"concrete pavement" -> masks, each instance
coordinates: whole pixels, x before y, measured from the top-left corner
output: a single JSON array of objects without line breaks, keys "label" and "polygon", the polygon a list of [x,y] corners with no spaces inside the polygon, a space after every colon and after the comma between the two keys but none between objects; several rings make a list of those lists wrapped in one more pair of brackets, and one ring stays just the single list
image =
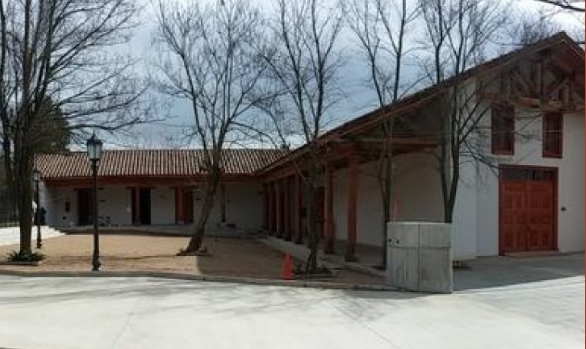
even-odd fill
[{"label": "concrete pavement", "polygon": [[198,282],[149,278],[30,278],[0,276],[0,347],[22,349],[194,348],[366,348],[437,349],[512,348],[584,348],[584,276],[577,276],[490,288],[469,289],[450,295],[424,295],[407,293],[306,289],[275,286],[261,286]]}]

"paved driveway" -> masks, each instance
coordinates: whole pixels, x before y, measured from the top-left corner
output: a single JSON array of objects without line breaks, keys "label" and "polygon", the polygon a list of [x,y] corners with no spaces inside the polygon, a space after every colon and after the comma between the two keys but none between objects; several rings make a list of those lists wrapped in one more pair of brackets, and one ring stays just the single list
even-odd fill
[{"label": "paved driveway", "polygon": [[[536,280],[524,283],[498,282],[478,288],[478,275],[468,274],[468,287],[450,295],[420,295],[408,293],[327,290],[196,282],[146,278],[29,278],[0,276],[0,347],[23,349],[148,348],[338,348],[391,348],[414,349],[445,348],[455,349],[494,348],[584,348],[584,275],[578,275]],[[462,275],[456,277],[462,282]]]}]

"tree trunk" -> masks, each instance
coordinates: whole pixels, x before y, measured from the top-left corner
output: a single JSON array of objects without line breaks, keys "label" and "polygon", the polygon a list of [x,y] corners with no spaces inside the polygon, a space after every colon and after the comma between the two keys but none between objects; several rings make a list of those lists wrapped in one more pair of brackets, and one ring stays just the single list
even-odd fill
[{"label": "tree trunk", "polygon": [[206,225],[213,207],[215,194],[220,180],[220,171],[214,171],[207,176],[206,185],[206,193],[201,211],[193,233],[186,249],[181,254],[192,254],[198,251],[202,245],[205,232],[205,227]]},{"label": "tree trunk", "polygon": [[19,215],[20,239],[20,253],[28,253],[32,252],[31,234],[32,222],[32,202],[33,198],[32,191],[32,178],[33,158],[27,147],[24,134],[19,137],[15,141],[15,162],[16,166],[15,170],[14,183],[16,190],[17,200]]},{"label": "tree trunk", "polygon": [[315,200],[316,186],[315,179],[307,186],[308,191],[306,198],[307,206],[307,219],[308,245],[310,249],[310,253],[307,259],[305,273],[307,274],[311,274],[315,272],[317,268],[318,235],[317,226],[317,218]]},{"label": "tree trunk", "polygon": [[391,189],[392,191],[392,155],[386,154],[384,174],[383,178],[385,182],[384,185],[382,199],[383,211],[381,224],[382,224],[381,255],[381,268],[386,270],[387,260],[387,253],[386,249],[388,236],[388,223],[390,220],[390,212],[392,200]]},{"label": "tree trunk", "polygon": [[11,142],[9,136],[5,135],[6,138],[3,141],[4,166],[5,172],[5,182],[7,189],[8,195],[8,199],[11,205],[11,209],[17,211],[18,204],[16,201],[15,189],[14,178],[14,169],[12,165]]}]

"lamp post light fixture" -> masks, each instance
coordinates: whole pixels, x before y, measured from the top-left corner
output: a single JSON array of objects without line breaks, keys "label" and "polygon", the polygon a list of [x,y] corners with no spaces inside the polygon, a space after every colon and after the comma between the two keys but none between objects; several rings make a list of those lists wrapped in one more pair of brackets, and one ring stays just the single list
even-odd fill
[{"label": "lamp post light fixture", "polygon": [[87,141],[86,145],[87,147],[87,154],[92,166],[93,188],[93,224],[94,228],[93,235],[93,244],[92,271],[99,271],[101,264],[99,258],[99,243],[98,220],[98,200],[97,196],[98,192],[97,187],[97,176],[98,162],[100,161],[103,142],[97,138],[96,139],[95,132]]},{"label": "lamp post light fixture", "polygon": [[40,195],[39,186],[39,182],[41,178],[41,173],[36,167],[33,171],[33,179],[35,183],[35,196],[36,208],[34,213],[35,221],[37,229],[37,239],[36,246],[38,249],[42,248],[42,241],[40,223],[41,217],[40,212],[41,214]]}]

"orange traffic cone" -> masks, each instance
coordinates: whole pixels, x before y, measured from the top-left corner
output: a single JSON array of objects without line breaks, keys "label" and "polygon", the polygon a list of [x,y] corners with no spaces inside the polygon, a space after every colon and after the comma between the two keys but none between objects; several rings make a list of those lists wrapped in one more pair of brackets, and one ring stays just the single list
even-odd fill
[{"label": "orange traffic cone", "polygon": [[282,274],[282,279],[287,280],[292,280],[293,278],[293,273],[292,258],[290,254],[286,253],[284,257],[283,269]]}]

